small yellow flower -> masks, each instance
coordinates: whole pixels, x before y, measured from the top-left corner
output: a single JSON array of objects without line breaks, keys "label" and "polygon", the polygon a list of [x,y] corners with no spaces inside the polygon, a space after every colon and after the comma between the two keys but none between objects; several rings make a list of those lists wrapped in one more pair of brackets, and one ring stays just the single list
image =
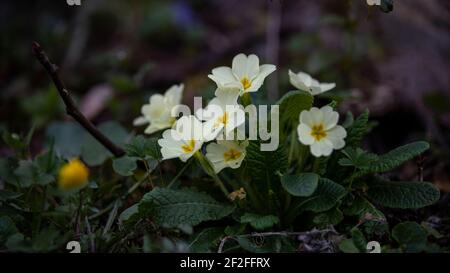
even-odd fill
[{"label": "small yellow flower", "polygon": [[81,188],[87,184],[89,175],[89,169],[78,159],[73,159],[60,168],[59,174],[58,185],[60,189],[67,191]]}]

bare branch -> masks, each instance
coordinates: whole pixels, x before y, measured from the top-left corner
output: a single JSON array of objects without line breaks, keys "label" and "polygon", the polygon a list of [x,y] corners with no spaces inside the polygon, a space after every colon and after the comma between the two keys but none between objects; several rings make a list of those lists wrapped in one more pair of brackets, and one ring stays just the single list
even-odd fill
[{"label": "bare branch", "polygon": [[66,107],[67,114],[71,116],[81,125],[96,139],[115,156],[118,157],[122,156],[125,154],[124,150],[116,145],[108,138],[102,133],[79,111],[76,105],[58,74],[58,67],[50,61],[48,57],[37,42],[33,42],[32,47],[32,53],[42,65],[45,69],[51,78],[55,85]]}]

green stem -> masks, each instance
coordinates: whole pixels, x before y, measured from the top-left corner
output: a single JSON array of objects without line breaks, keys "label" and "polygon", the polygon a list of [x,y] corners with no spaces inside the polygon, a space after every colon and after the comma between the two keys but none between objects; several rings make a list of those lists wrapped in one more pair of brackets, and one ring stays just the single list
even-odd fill
[{"label": "green stem", "polygon": [[217,175],[208,159],[199,151],[197,151],[194,155],[204,170],[214,181],[220,188],[227,198],[228,198],[229,192],[223,183]]},{"label": "green stem", "polygon": [[179,178],[189,166],[191,164],[192,160],[189,160],[178,173],[171,181],[166,187],[170,189],[173,185]]},{"label": "green stem", "polygon": [[252,104],[252,101],[251,96],[249,92],[245,92],[247,93],[242,94],[241,98],[241,102],[244,107],[245,107]]},{"label": "green stem", "polygon": [[290,147],[288,158],[288,162],[289,166],[291,165],[295,148],[296,140],[296,131],[294,130],[291,132]]},{"label": "green stem", "polygon": [[244,187],[249,197],[257,210],[262,211],[263,209],[262,205],[255,190],[254,189],[247,181],[244,181]]},{"label": "green stem", "polygon": [[307,161],[309,154],[309,149],[308,147],[304,145],[300,145],[300,156],[298,164],[299,170],[302,171],[304,166]]},{"label": "green stem", "polygon": [[352,187],[353,182],[355,178],[355,175],[356,167],[355,167],[350,178],[350,180],[349,184],[347,188],[347,191],[350,192]]},{"label": "green stem", "polygon": [[[145,160],[143,161],[144,163],[147,175],[147,178],[153,190],[154,186],[155,187],[151,177],[151,172],[147,161]],[[162,180],[162,177],[161,178]]]}]

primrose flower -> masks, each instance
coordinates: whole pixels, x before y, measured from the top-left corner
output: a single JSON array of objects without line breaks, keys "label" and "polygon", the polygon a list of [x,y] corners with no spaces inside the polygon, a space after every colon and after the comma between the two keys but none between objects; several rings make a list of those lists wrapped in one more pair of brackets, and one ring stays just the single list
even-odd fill
[{"label": "primrose flower", "polygon": [[237,127],[245,122],[245,113],[242,107],[236,102],[239,95],[239,90],[234,88],[222,88],[216,90],[216,97],[210,101],[208,105],[203,109],[199,109],[196,113],[197,117],[201,120],[205,120],[204,129],[205,139],[210,140],[214,139],[221,133],[229,134]]},{"label": "primrose flower", "polygon": [[133,123],[136,126],[144,125],[149,123],[149,126],[145,130],[145,134],[151,134],[157,131],[168,128],[172,127],[172,126],[176,120],[175,117],[172,117],[171,112],[173,108],[178,106],[181,102],[184,85],[180,84],[181,85],[173,85],[166,91],[164,95],[158,94],[152,95],[149,100],[149,104],[143,105],[141,109],[142,116],[135,119]]},{"label": "primrose flower", "polygon": [[218,67],[212,70],[212,74],[207,76],[214,81],[219,88],[226,87],[233,87],[237,88],[241,91],[241,95],[247,92],[256,92],[262,85],[267,76],[276,70],[276,66],[269,64],[259,65],[259,58],[253,54],[247,56],[241,53],[234,57],[232,63],[232,67]]},{"label": "primrose flower", "polygon": [[295,73],[290,70],[289,69],[289,74],[290,82],[293,86],[301,90],[309,92],[313,95],[317,95],[333,89],[336,85],[335,83],[321,83],[315,79],[310,76],[309,74],[302,72]]},{"label": "primrose flower", "polygon": [[72,159],[67,163],[60,168],[59,173],[58,184],[59,188],[65,191],[68,191],[82,188],[88,183],[89,169],[78,159]]},{"label": "primrose flower", "polygon": [[236,141],[224,140],[218,140],[217,143],[210,143],[206,148],[206,156],[212,164],[215,172],[218,173],[225,168],[228,167],[235,169],[240,167],[241,164],[246,155],[246,148],[248,145],[248,141],[243,141],[240,143]]},{"label": "primrose flower", "polygon": [[300,115],[300,123],[297,129],[299,137],[299,141],[305,145],[309,145],[312,154],[317,157],[324,156],[328,156],[332,153],[333,149],[340,149],[344,147],[345,143],[344,139],[347,134],[345,129],[341,126],[337,124],[340,115],[329,106],[325,106],[320,109],[313,107],[309,111],[303,110]]},{"label": "primrose flower", "polygon": [[181,117],[175,124],[175,129],[168,129],[163,132],[163,138],[158,140],[158,143],[161,147],[161,152],[163,160],[175,158],[180,158],[184,163],[197,151],[201,148],[204,141],[203,138],[203,125],[194,115]]}]

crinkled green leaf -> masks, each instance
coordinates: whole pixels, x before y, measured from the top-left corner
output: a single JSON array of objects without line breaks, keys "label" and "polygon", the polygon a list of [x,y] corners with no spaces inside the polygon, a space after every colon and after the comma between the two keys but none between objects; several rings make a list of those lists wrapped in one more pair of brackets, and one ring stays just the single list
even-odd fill
[{"label": "crinkled green leaf", "polygon": [[427,239],[427,234],[426,230],[417,223],[408,221],[406,222],[400,223],[395,226],[392,231],[392,237],[399,243],[401,248],[406,252],[420,252],[426,249]]},{"label": "crinkled green leaf", "polygon": [[355,246],[359,249],[360,252],[366,252],[367,241],[363,233],[357,228],[353,228],[351,231],[351,236]]},{"label": "crinkled green leaf", "polygon": [[284,175],[281,179],[281,183],[284,189],[289,193],[294,196],[307,197],[312,195],[316,189],[318,185],[319,177],[316,173],[303,173],[298,175]]},{"label": "crinkled green leaf", "polygon": [[368,220],[373,218],[375,219],[384,221],[386,219],[385,218],[384,214],[380,211],[372,204],[366,199],[364,197],[360,197],[358,196],[352,201],[351,205],[350,205],[344,209],[344,213],[347,215],[354,216],[358,216],[360,220]]},{"label": "crinkled green leaf", "polygon": [[309,93],[305,91],[301,91],[295,90],[297,91],[291,91],[285,94],[277,103],[279,106],[280,128],[296,128],[299,122],[299,116],[302,110],[308,110],[312,107],[313,101],[313,96]]},{"label": "crinkled green leaf", "polygon": [[340,199],[344,196],[346,192],[344,188],[340,185],[328,179],[324,178],[320,178],[318,186],[315,192],[311,197],[307,198],[305,202],[302,202],[301,209],[316,212],[322,212],[330,209],[335,206]]},{"label": "crinkled green leaf", "polygon": [[313,223],[317,225],[319,228],[323,228],[330,225],[336,225],[340,223],[343,219],[343,214],[341,210],[337,208],[333,208],[327,211],[316,215],[313,219]]},{"label": "crinkled green leaf", "polygon": [[266,229],[272,227],[278,223],[279,221],[278,217],[273,215],[261,215],[250,213],[245,213],[240,219],[241,223],[248,223],[254,228],[258,230],[261,230]]},{"label": "crinkled green leaf", "polygon": [[359,116],[353,121],[352,125],[347,128],[347,136],[345,140],[347,148],[348,147],[358,147],[360,144],[365,134],[368,132],[369,126],[368,127],[369,112],[370,111],[366,110]]},{"label": "crinkled green leaf", "polygon": [[287,155],[286,151],[281,143],[277,150],[273,151],[260,151],[260,141],[250,141],[247,150],[247,154],[245,158],[245,164],[248,176],[251,177],[252,184],[254,185],[261,194],[266,194],[269,190],[273,188],[271,185],[278,185],[280,182],[280,178],[276,173],[285,173],[287,169],[288,165]]},{"label": "crinkled green leaf", "polygon": [[376,203],[386,207],[399,208],[407,209],[408,208],[421,208],[435,203],[440,198],[440,192],[435,186],[427,182],[404,182],[382,181],[371,182],[367,194],[370,199]]},{"label": "crinkled green leaf", "polygon": [[126,154],[132,157],[138,157],[143,159],[149,157],[157,160],[161,159],[160,147],[157,142],[159,140],[156,138],[146,138],[140,134],[134,138],[129,144],[125,145]]},{"label": "crinkled green leaf", "polygon": [[361,169],[365,168],[370,167],[371,164],[377,160],[378,160],[378,156],[374,154],[365,151],[359,148],[346,147],[342,152],[346,157],[339,159],[339,165],[344,166],[352,166]]},{"label": "crinkled green leaf", "polygon": [[345,239],[340,242],[339,247],[340,250],[345,253],[360,253],[359,249],[356,247],[354,241],[351,239]]},{"label": "crinkled green leaf", "polygon": [[224,236],[224,229],[221,227],[213,227],[204,229],[197,233],[193,235],[191,240],[189,244],[189,248],[192,252],[197,253],[202,253],[217,252],[218,246],[221,240]]},{"label": "crinkled green leaf", "polygon": [[143,217],[149,217],[157,224],[166,227],[177,227],[185,224],[193,226],[205,221],[213,220],[217,220],[229,215],[234,209],[234,205],[220,203],[204,193],[196,192],[189,190],[173,190],[165,188],[156,188],[149,193],[145,194],[139,205],[139,214]]},{"label": "crinkled green leaf", "polygon": [[393,169],[399,166],[405,162],[421,154],[425,151],[429,149],[429,144],[424,141],[418,141],[397,148],[389,152],[377,157],[379,158],[366,167],[361,171],[363,174],[385,172]]}]

